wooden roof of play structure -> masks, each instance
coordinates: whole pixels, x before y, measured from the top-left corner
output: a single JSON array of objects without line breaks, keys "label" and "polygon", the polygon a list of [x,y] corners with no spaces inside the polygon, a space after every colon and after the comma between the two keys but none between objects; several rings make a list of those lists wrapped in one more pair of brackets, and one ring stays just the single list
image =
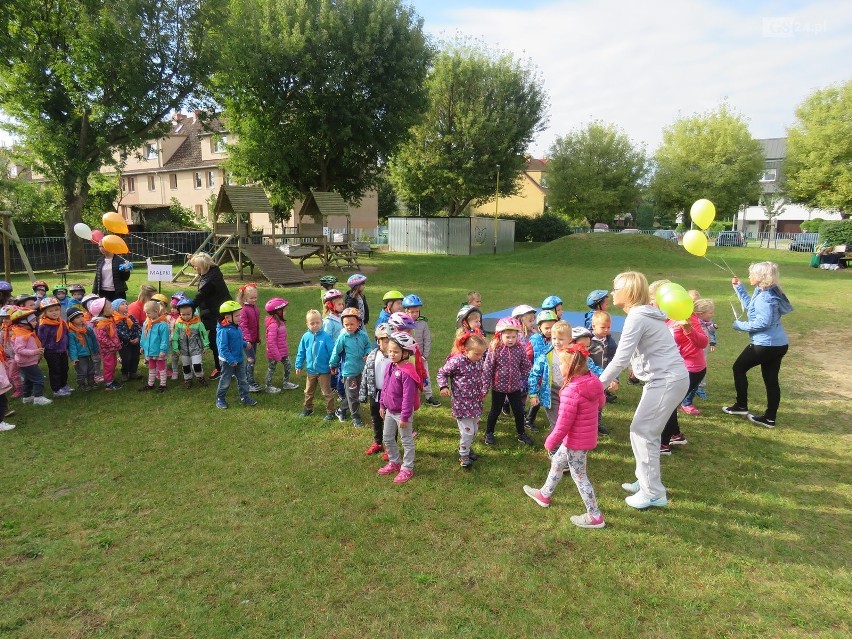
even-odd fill
[{"label": "wooden roof of play structure", "polygon": [[259,186],[239,186],[231,185],[221,187],[218,195],[214,213],[215,218],[221,213],[273,213],[273,208],[269,201],[263,188]]},{"label": "wooden roof of play structure", "polygon": [[326,218],[332,216],[343,216],[347,218],[347,225],[351,219],[348,206],[346,202],[339,193],[333,192],[322,192],[311,189],[310,193],[302,203],[298,214],[300,223],[304,216],[312,217],[315,222],[327,226],[321,222]]}]

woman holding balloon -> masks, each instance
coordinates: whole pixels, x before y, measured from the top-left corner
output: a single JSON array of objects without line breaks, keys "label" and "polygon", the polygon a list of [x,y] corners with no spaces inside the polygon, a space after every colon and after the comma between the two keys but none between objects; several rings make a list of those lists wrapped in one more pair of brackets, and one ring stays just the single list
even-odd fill
[{"label": "woman holding balloon", "polygon": [[99,246],[101,256],[97,260],[92,292],[111,301],[117,298],[126,297],[127,283],[131,273],[128,262],[117,257],[104,246],[103,241]]}]

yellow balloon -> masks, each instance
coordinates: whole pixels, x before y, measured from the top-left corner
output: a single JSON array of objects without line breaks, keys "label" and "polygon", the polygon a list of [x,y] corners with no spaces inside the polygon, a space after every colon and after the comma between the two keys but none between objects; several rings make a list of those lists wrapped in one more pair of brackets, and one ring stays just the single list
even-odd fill
[{"label": "yellow balloon", "polygon": [[671,319],[679,321],[687,319],[692,314],[694,306],[693,301],[684,287],[675,283],[669,283],[662,286],[656,291],[655,298],[658,307]]},{"label": "yellow balloon", "polygon": [[706,236],[703,231],[695,230],[690,230],[683,236],[683,245],[686,251],[693,255],[701,257],[705,255],[708,247],[708,241]]},{"label": "yellow balloon", "polygon": [[705,230],[708,228],[715,218],[716,212],[715,207],[711,201],[707,199],[698,199],[692,206],[690,212],[690,216],[692,220],[700,229]]},{"label": "yellow balloon", "polygon": [[103,214],[102,219],[103,225],[110,231],[114,233],[125,234],[129,233],[129,229],[126,222],[122,216],[116,212],[108,212]]},{"label": "yellow balloon", "polygon": [[118,254],[119,255],[129,253],[129,249],[123,239],[115,235],[106,235],[101,241],[101,245],[108,251],[114,254]]}]

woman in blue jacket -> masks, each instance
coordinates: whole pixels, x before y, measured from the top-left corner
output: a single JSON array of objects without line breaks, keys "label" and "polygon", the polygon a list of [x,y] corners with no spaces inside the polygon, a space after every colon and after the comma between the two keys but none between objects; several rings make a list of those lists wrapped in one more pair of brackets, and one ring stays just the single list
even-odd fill
[{"label": "woman in blue jacket", "polygon": [[[781,324],[781,317],[794,309],[778,284],[778,268],[776,263],[768,262],[753,263],[749,269],[749,283],[756,287],[752,295],[748,294],[745,288],[735,276],[732,280],[732,285],[746,311],[747,319],[735,321],[732,328],[749,334],[750,342],[733,364],[733,375],[737,398],[735,404],[722,408],[726,414],[745,415],[753,423],[774,429],[780,398],[779,372],[782,360],[788,349],[788,338]],[[748,370],[760,365],[767,396],[767,407],[762,417],[748,411]]]}]

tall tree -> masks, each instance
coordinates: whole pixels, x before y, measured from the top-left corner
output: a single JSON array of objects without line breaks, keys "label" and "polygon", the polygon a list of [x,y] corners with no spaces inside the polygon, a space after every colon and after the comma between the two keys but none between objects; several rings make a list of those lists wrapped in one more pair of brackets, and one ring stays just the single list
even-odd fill
[{"label": "tall tree", "polygon": [[800,202],[812,207],[840,211],[847,216],[852,214],[852,79],[841,86],[821,89],[809,96],[796,111],[797,123],[788,130],[787,157],[783,167],[788,195],[793,201]]},{"label": "tall tree", "polygon": [[585,217],[589,223],[612,223],[615,216],[634,211],[639,203],[643,187],[642,183],[648,170],[644,146],[634,146],[629,137],[613,125],[600,122],[592,122],[557,139],[551,148],[548,166],[548,203],[554,211],[573,217]]},{"label": "tall tree", "polygon": [[277,203],[288,205],[311,190],[336,191],[351,202],[359,200],[364,191],[376,185],[384,162],[393,153],[425,109],[424,80],[431,54],[419,16],[396,0],[233,0],[229,36],[222,46],[222,63],[212,82],[217,100],[223,105],[229,129],[238,139],[230,149],[229,166],[238,179],[262,182]]},{"label": "tall tree", "polygon": [[518,178],[526,163],[524,155],[535,134],[544,128],[547,100],[539,76],[530,65],[515,60],[511,55],[492,52],[480,45],[457,42],[446,45],[437,58],[427,80],[429,107],[424,120],[412,129],[412,136],[391,162],[391,178],[404,201],[411,202],[423,200],[436,201],[451,216],[463,215],[469,204],[479,204],[494,197],[499,166],[499,193],[504,196],[517,192],[520,186]]},{"label": "tall tree", "polygon": [[113,154],[118,151],[130,152],[146,139],[158,135],[169,112],[180,107],[198,86],[199,80],[209,75],[213,52],[208,36],[225,11],[225,0],[4,0],[0,5],[0,18],[6,28],[0,31],[0,108],[13,119],[3,126],[19,137],[21,146],[28,151],[34,167],[56,184],[62,195],[70,268],[83,267],[81,240],[71,230],[80,221],[90,190],[90,178],[104,166],[114,163]]},{"label": "tall tree", "polygon": [[760,194],[759,179],[764,167],[764,155],[760,143],[752,137],[744,120],[723,104],[715,111],[677,120],[663,131],[663,142],[654,157],[654,171],[650,184],[651,195],[659,208],[671,214],[686,213],[685,223],[689,225],[688,212],[693,202],[704,197],[714,202],[719,218],[733,217],[742,205],[757,202]]}]

